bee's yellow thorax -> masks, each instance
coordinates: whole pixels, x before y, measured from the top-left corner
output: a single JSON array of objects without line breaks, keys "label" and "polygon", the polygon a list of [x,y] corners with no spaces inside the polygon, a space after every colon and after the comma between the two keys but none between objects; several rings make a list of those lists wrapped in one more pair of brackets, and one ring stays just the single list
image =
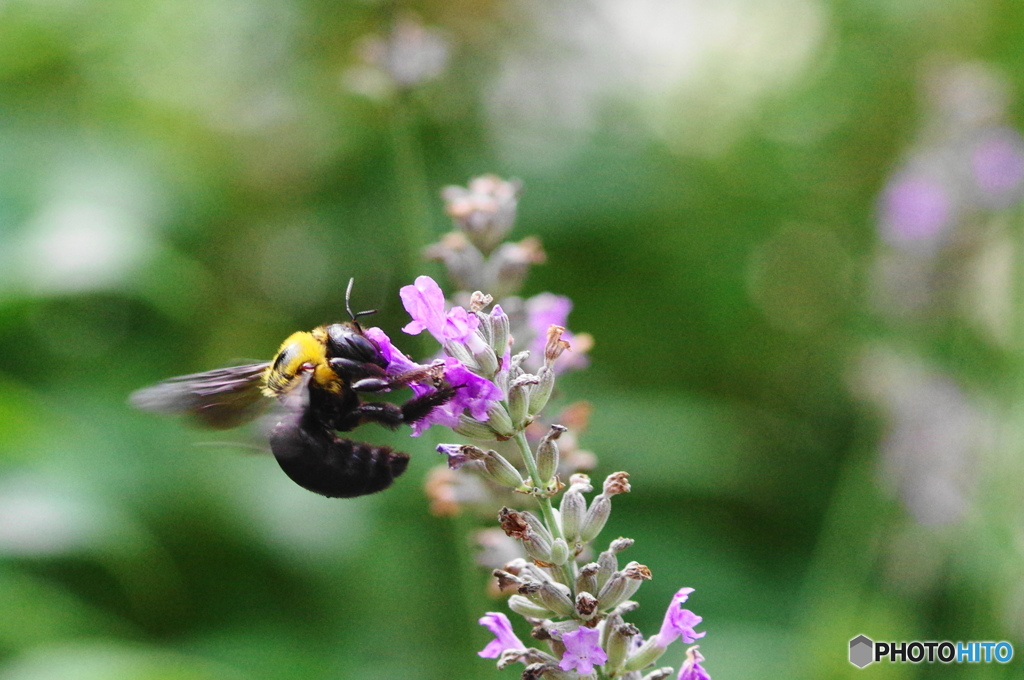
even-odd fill
[{"label": "bee's yellow thorax", "polygon": [[264,374],[264,383],[263,392],[268,396],[277,396],[286,392],[292,388],[304,364],[313,366],[312,383],[331,392],[339,392],[343,385],[327,362],[326,349],[326,335],[323,333],[298,331],[292,334],[283,342],[273,361]]}]

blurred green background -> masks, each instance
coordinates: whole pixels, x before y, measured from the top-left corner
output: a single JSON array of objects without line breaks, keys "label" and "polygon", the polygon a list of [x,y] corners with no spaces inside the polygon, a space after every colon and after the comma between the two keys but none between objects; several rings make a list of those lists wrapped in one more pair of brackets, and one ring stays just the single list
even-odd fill
[{"label": "blurred green background", "polygon": [[[486,596],[487,570],[470,565],[472,518],[433,518],[421,489],[438,439],[411,440],[367,428],[359,436],[395,443],[414,455],[410,471],[387,494],[350,501],[321,499],[288,482],[252,430],[212,435],[126,407],[130,391],[170,376],[271,355],[290,332],[344,317],[344,284],[355,276],[355,308],[380,308],[375,322],[396,338],[404,320],[397,293],[418,274],[442,274],[418,253],[449,228],[439,190],[488,171],[525,182],[515,238],[538,235],[549,257],[527,280],[526,294],[549,290],[574,299],[571,328],[594,335],[591,367],[560,382],[564,400],[588,399],[595,415],[580,441],[600,459],[596,475],[628,469],[634,493],[619,498],[604,538],[635,537],[629,556],[653,569],[634,620],[649,636],[678,587],[696,587],[689,606],[703,617],[705,666],[714,678],[1021,677],[1018,658],[1006,666],[876,665],[860,672],[847,662],[847,640],[862,633],[876,640],[1020,640],[1024,625],[1022,486],[1024,427],[1024,301],[1018,135],[1024,92],[1024,6],[1017,0],[669,0],[341,2],[314,0],[3,0],[0,4],[0,680],[490,678],[500,673],[474,653],[490,639],[475,619],[505,605]],[[988,186],[975,144],[994,135],[1005,142]],[[907,201],[898,182],[909,176],[927,178]],[[663,661],[679,666],[682,646]]]}]

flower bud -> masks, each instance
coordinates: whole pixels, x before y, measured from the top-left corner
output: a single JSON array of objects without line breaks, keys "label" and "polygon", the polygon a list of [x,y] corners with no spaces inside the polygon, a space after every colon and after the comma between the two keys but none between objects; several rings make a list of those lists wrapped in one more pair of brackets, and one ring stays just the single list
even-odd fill
[{"label": "flower bud", "polygon": [[487,423],[483,423],[472,418],[462,413],[459,419],[459,423],[452,429],[457,433],[472,439],[481,440],[491,440],[500,439],[497,434]]},{"label": "flower bud", "polygon": [[617,610],[613,610],[606,614],[601,626],[601,635],[600,644],[603,649],[607,650],[609,638],[614,628],[625,622],[622,616]]},{"label": "flower bud", "polygon": [[499,569],[494,569],[492,575],[496,578],[498,587],[500,591],[505,591],[514,588],[518,588],[526,584],[524,580],[510,572]]},{"label": "flower bud", "polygon": [[556,659],[550,655],[536,648],[528,648],[524,649],[507,649],[498,657],[497,666],[500,671],[509,665],[516,663],[530,664],[531,663],[557,663]]},{"label": "flower bud", "polygon": [[604,527],[611,512],[611,502],[609,497],[602,493],[594,498],[585,516],[580,524],[579,533],[580,540],[585,543],[591,541],[596,538]]},{"label": "flower bud", "polygon": [[576,592],[584,592],[593,593],[599,590],[596,577],[599,567],[598,563],[592,562],[580,567],[575,585]]},{"label": "flower bud", "polygon": [[554,539],[552,543],[550,563],[560,566],[566,563],[569,559],[570,551],[564,538],[559,537]]},{"label": "flower bud", "polygon": [[[473,353],[473,359],[476,364],[477,368],[474,372],[487,378],[493,377],[499,368],[499,362],[497,356],[492,348],[488,345],[484,345],[480,351]],[[471,365],[467,364],[467,367]]]},{"label": "flower bud", "polygon": [[629,547],[634,543],[633,539],[621,537],[611,542],[609,549],[601,553],[598,558],[599,569],[596,578],[599,587],[603,587],[612,574],[618,570],[618,563],[616,554]]},{"label": "flower bud", "polygon": [[510,322],[508,315],[504,312],[500,305],[496,304],[492,309],[490,316],[491,323],[490,324],[492,334],[491,341],[491,346],[494,350],[497,356],[502,357],[509,348]]},{"label": "flower bud", "polygon": [[565,586],[561,584],[552,582],[546,582],[538,585],[538,589],[536,595],[539,599],[540,603],[560,617],[572,617],[575,613],[575,609],[569,589]]},{"label": "flower bud", "polygon": [[574,543],[579,540],[579,526],[586,513],[586,501],[583,495],[584,490],[593,490],[589,484],[572,484],[562,497],[559,508],[563,533],[568,541]]},{"label": "flower bud", "polygon": [[537,373],[538,381],[531,389],[530,394],[528,411],[530,415],[535,415],[541,411],[546,406],[553,391],[556,374],[552,369],[546,366],[542,366]]},{"label": "flower bud", "polygon": [[645,641],[641,647],[628,656],[624,669],[628,671],[635,671],[640,670],[654,663],[663,655],[667,648],[660,644],[657,635]]},{"label": "flower bud", "polygon": [[664,680],[670,677],[674,672],[672,667],[662,667],[645,675],[642,680]]},{"label": "flower bud", "polygon": [[482,473],[498,485],[506,488],[524,490],[526,485],[519,471],[505,458],[493,450],[487,450],[482,459],[484,467]]},{"label": "flower bud", "polygon": [[443,344],[443,349],[446,355],[453,357],[461,363],[469,370],[474,373],[480,374],[480,366],[469,347],[461,342],[447,342]]},{"label": "flower bud", "polygon": [[545,607],[535,603],[523,595],[516,594],[511,596],[508,601],[508,605],[511,610],[529,619],[543,619],[548,618],[553,615],[552,611]]},{"label": "flower bud", "polygon": [[503,396],[507,398],[510,379],[508,367],[505,365],[505,361],[503,358],[502,366],[495,374],[493,380],[494,384],[500,389]]},{"label": "flower bud", "polygon": [[590,620],[598,612],[599,600],[588,592],[584,591],[577,594],[575,602],[575,610],[581,619],[585,621]]},{"label": "flower bud", "polygon": [[530,351],[522,351],[511,356],[509,369],[510,375],[510,379],[516,378],[523,374],[522,364],[530,357]]},{"label": "flower bud", "polygon": [[595,497],[580,527],[580,537],[582,541],[588,542],[594,539],[604,527],[611,512],[611,497],[620,493],[625,493],[630,491],[628,480],[628,473],[622,472],[617,472],[607,477],[604,483],[603,493]]},{"label": "flower bud", "polygon": [[521,541],[526,552],[536,560],[547,563],[552,563],[552,537],[550,533],[536,517],[527,512],[520,512],[504,507],[499,514],[499,522],[502,529],[510,537]]},{"label": "flower bud", "polygon": [[521,515],[523,519],[534,532],[542,535],[549,541],[553,539],[552,535],[541,519],[534,514],[528,511],[521,511]]},{"label": "flower bud", "polygon": [[[574,619],[569,619],[564,621],[547,621],[543,622],[543,628],[548,634],[549,638],[560,645],[562,636],[566,633],[577,630],[580,626],[579,622]],[[563,646],[562,651],[565,651]]]},{"label": "flower bud", "polygon": [[649,568],[634,561],[627,564],[623,570],[615,572],[601,589],[598,595],[602,610],[609,610],[631,597],[639,588],[643,580],[648,580],[652,578]]},{"label": "flower bud", "polygon": [[487,411],[488,418],[487,424],[498,436],[507,439],[513,437],[516,431],[505,407],[497,402],[493,402]]},{"label": "flower bud", "polygon": [[535,605],[547,608],[541,598],[540,592],[542,582],[531,582],[533,581],[524,583],[515,591],[520,595],[526,598]]},{"label": "flower bud", "polygon": [[[510,382],[508,393],[508,414],[512,424],[517,430],[522,429],[526,422],[529,397],[529,386],[536,382],[536,377],[529,374],[524,374]],[[541,485],[540,480],[535,480],[535,485]]]},{"label": "flower bud", "polygon": [[641,631],[631,623],[622,623],[614,626],[609,633],[605,650],[608,658],[604,667],[607,675],[614,676],[623,670],[634,638]]},{"label": "flower bud", "polygon": [[538,485],[544,487],[549,485],[557,472],[559,463],[559,450],[556,441],[567,429],[564,425],[552,425],[548,433],[541,440],[536,451],[536,460],[539,478]]}]

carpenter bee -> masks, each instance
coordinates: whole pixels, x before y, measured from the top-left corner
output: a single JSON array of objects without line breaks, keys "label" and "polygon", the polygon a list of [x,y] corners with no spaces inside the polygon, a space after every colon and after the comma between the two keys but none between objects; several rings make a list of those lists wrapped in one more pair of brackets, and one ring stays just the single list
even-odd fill
[{"label": "carpenter bee", "polygon": [[[452,398],[456,390],[445,382],[437,367],[425,367],[390,377],[385,371],[386,362],[374,341],[365,335],[357,319],[376,310],[353,314],[349,302],[352,285],[351,279],[346,294],[346,308],[351,320],[294,333],[285,340],[271,362],[228,367],[173,378],[132,393],[129,403],[144,410],[189,416],[200,425],[221,429],[236,427],[256,417],[275,399],[284,407],[282,416],[270,434],[270,447],[281,468],[298,485],[327,497],[352,498],[383,490],[405,471],[410,456],[390,448],[338,437],[336,431],[347,432],[366,422],[375,422],[392,429],[420,420]],[[361,394],[383,392],[415,382],[432,384],[434,390],[398,405],[387,402],[361,400]]]}]

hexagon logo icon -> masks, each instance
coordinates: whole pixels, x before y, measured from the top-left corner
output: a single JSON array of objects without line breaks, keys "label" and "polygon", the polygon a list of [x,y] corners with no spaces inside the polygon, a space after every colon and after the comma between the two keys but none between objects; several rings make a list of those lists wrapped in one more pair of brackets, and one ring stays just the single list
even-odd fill
[{"label": "hexagon logo icon", "polygon": [[849,662],[859,668],[863,668],[873,662],[873,641],[862,634],[850,640],[849,645]]}]

